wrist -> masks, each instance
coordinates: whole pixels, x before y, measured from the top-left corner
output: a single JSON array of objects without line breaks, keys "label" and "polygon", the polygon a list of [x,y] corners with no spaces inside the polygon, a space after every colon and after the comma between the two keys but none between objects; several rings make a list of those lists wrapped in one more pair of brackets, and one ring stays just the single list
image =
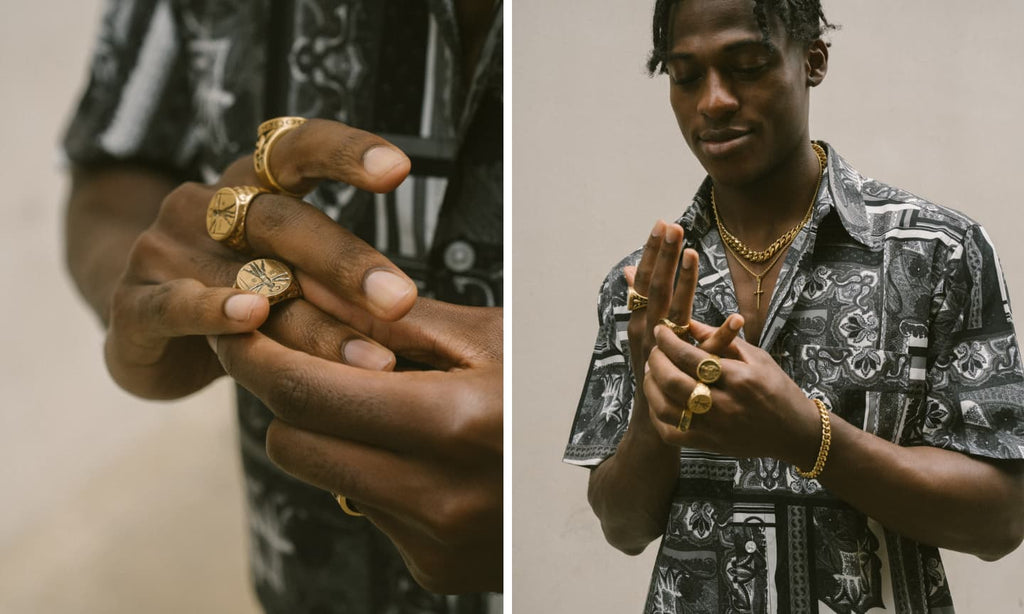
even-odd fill
[{"label": "wrist", "polygon": [[831,426],[831,417],[828,407],[819,399],[812,399],[819,422],[820,428],[820,433],[817,446],[813,460],[810,464],[799,464],[795,467],[799,476],[808,479],[816,479],[821,475],[825,468],[831,448],[832,437]]}]

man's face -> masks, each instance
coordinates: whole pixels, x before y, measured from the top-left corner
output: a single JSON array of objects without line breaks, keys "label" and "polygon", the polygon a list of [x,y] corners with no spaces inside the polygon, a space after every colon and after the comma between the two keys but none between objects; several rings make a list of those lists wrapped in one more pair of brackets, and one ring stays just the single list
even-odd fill
[{"label": "man's face", "polygon": [[772,16],[770,45],[766,43],[755,19],[752,0],[680,0],[671,12],[667,68],[670,79],[670,102],[685,140],[706,171],[719,183],[741,185],[763,179],[809,138],[807,124],[811,67],[807,44],[790,39],[778,17]]}]

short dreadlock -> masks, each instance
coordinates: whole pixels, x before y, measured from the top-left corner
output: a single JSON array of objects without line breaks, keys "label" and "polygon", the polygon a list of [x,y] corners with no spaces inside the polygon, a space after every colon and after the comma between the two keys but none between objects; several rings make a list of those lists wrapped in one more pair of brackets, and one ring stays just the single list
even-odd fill
[{"label": "short dreadlock", "polygon": [[[769,13],[773,13],[779,16],[787,32],[793,39],[809,43],[819,38],[827,31],[836,30],[836,26],[828,22],[823,13],[820,0],[754,0],[753,12],[765,41],[770,37]],[[667,72],[665,62],[668,50],[670,25],[669,19],[672,6],[683,0],[657,0],[654,11],[652,32],[653,46],[647,65],[650,75]]]}]

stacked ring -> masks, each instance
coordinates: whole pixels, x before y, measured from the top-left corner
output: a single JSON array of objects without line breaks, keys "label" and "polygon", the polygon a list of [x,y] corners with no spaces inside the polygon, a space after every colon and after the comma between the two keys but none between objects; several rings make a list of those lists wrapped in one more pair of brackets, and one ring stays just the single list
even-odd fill
[{"label": "stacked ring", "polygon": [[245,264],[238,273],[236,277],[235,287],[244,290],[266,297],[271,305],[290,299],[302,296],[302,291],[291,269],[283,263],[269,258],[264,258],[251,261]]},{"label": "stacked ring", "polygon": [[687,402],[687,410],[695,414],[703,414],[708,412],[712,406],[712,401],[711,392],[708,386],[703,383],[697,383],[692,392]]},{"label": "stacked ring", "polygon": [[272,147],[281,136],[305,123],[307,119],[300,117],[278,117],[266,121],[260,124],[257,131],[257,139],[253,157],[254,169],[261,182],[273,188],[277,192],[298,198],[302,198],[305,194],[290,191],[282,187],[276,180],[270,170],[270,159]]},{"label": "stacked ring", "polygon": [[208,206],[206,218],[206,225],[209,236],[236,251],[243,253],[251,253],[251,249],[247,241],[245,225],[249,205],[256,196],[269,191],[265,189],[251,186],[241,186],[239,187],[225,187],[218,190],[211,199]]}]

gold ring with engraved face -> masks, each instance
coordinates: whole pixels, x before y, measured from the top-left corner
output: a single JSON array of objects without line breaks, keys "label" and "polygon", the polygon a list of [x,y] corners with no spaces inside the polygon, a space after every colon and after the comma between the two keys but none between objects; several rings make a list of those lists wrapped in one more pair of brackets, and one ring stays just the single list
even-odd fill
[{"label": "gold ring with engraved face", "polygon": [[250,186],[225,187],[218,190],[211,199],[208,206],[206,218],[206,226],[208,233],[212,238],[241,253],[251,253],[251,249],[247,241],[245,225],[249,205],[258,194],[269,193],[266,189]]},{"label": "gold ring with engraved face", "polygon": [[702,360],[698,363],[696,372],[698,380],[705,384],[713,384],[721,377],[722,369],[721,363],[717,356],[711,354],[709,357]]},{"label": "gold ring with engraved face", "polygon": [[260,124],[257,131],[257,139],[253,157],[254,168],[257,176],[264,184],[269,186],[277,192],[298,198],[302,198],[305,194],[290,191],[282,187],[276,180],[270,170],[270,159],[272,147],[280,137],[306,122],[306,118],[298,117],[278,117],[266,121]]},{"label": "gold ring with engraved face", "polygon": [[695,414],[703,414],[709,411],[712,406],[711,392],[707,385],[703,383],[697,383],[690,396],[687,403],[687,409]]},{"label": "gold ring with engraved face", "polygon": [[291,269],[285,264],[279,261],[267,258],[263,258],[248,262],[241,268],[236,277],[235,287],[244,290],[266,297],[271,305],[290,299],[302,296],[302,291]]}]

